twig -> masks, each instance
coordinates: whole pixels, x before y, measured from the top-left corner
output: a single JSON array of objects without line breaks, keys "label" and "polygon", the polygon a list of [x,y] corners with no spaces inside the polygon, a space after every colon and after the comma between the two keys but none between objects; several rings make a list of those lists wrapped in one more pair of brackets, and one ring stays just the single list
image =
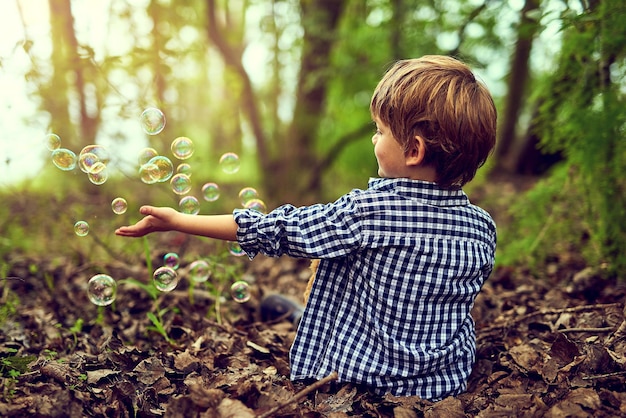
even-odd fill
[{"label": "twig", "polygon": [[601,327],[597,328],[589,327],[588,328],[582,327],[576,327],[572,328],[562,329],[557,330],[557,332],[562,333],[584,332],[593,333],[597,333],[608,332],[612,331],[615,327]]},{"label": "twig", "polygon": [[581,306],[553,309],[543,309],[515,318],[505,320],[503,324],[499,324],[487,327],[481,329],[477,329],[477,339],[481,339],[490,336],[493,332],[507,329],[515,325],[523,322],[527,320],[538,316],[555,315],[566,313],[574,313],[588,311],[599,310],[617,307],[622,308],[622,303],[611,303],[609,304],[583,305]]},{"label": "twig", "polygon": [[613,377],[626,374],[626,371],[618,371],[620,372],[615,372],[597,375],[586,376],[582,377],[582,380],[592,380],[606,378]]},{"label": "twig", "polygon": [[334,381],[338,379],[338,372],[332,372],[332,373],[320,380],[315,382],[302,390],[296,394],[291,398],[287,401],[274,407],[261,415],[257,416],[257,418],[268,418],[270,417],[284,407],[293,403],[297,401],[311,392],[316,390],[329,382]]}]

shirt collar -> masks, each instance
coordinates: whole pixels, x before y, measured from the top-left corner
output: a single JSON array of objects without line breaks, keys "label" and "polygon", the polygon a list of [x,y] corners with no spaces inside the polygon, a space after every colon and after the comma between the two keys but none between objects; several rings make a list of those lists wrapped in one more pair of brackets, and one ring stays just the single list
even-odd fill
[{"label": "shirt collar", "polygon": [[469,204],[469,199],[462,189],[445,189],[434,183],[421,180],[415,180],[404,178],[370,178],[368,183],[369,189],[384,191],[389,191],[408,198],[420,200],[427,204],[435,206],[464,206]]}]

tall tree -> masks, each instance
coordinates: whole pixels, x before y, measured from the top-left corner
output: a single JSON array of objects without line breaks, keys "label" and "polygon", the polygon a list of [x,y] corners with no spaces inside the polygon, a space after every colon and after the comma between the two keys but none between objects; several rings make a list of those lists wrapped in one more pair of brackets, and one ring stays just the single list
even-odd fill
[{"label": "tall tree", "polygon": [[[86,85],[86,68],[89,64],[89,60],[83,59],[79,50],[79,46],[76,36],[70,0],[49,0],[52,50],[51,58],[53,74],[49,85],[42,95],[44,102],[44,106],[52,115],[51,131],[60,133],[64,142],[64,146],[80,150],[83,146],[94,142],[100,120],[99,106],[91,106],[95,109],[99,109],[93,114],[88,113]],[[71,130],[72,125],[69,111],[72,100],[73,92],[76,97],[76,105],[79,110],[78,126],[75,132]],[[96,94],[92,99],[96,100],[98,96]],[[73,80],[72,84],[67,80]]]},{"label": "tall tree", "polygon": [[310,183],[300,168],[311,166],[315,155],[314,148],[316,135],[318,128],[319,115],[323,113],[327,92],[327,81],[330,74],[330,51],[336,39],[337,27],[344,9],[346,1],[340,0],[303,0],[300,4],[303,33],[302,44],[302,59],[299,71],[293,118],[286,135],[272,138],[275,143],[273,147],[264,129],[260,106],[250,78],[242,62],[242,52],[225,37],[225,23],[219,20],[216,0],[207,0],[207,27],[209,37],[222,56],[227,66],[231,68],[238,77],[242,85],[240,102],[244,113],[254,136],[261,171],[272,175],[265,178],[264,188],[271,199],[280,194],[283,199],[303,201],[312,200],[316,195],[305,189]]},{"label": "tall tree", "polygon": [[[526,89],[530,71],[530,57],[535,35],[540,27],[538,15],[540,0],[526,0],[521,11],[520,23],[517,28],[517,39],[511,60],[507,86],[507,93],[500,124],[496,152],[497,169],[511,170],[515,162],[513,161],[518,151],[515,147],[516,143],[516,129],[527,95]],[[533,137],[527,137],[530,141]]]}]

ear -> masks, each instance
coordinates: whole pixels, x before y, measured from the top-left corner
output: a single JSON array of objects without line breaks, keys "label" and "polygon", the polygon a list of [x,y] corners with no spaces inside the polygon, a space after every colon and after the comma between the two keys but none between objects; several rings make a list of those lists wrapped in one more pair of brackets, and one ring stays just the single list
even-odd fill
[{"label": "ear", "polygon": [[423,161],[425,157],[426,152],[426,148],[424,139],[420,136],[416,134],[414,144],[407,153],[405,158],[405,162],[407,166],[416,166],[420,165]]}]

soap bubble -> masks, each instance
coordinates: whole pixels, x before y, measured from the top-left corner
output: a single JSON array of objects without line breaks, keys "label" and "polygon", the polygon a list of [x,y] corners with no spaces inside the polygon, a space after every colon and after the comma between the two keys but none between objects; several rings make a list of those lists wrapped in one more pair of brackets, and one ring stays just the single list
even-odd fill
[{"label": "soap bubble", "polygon": [[180,263],[180,260],[178,254],[174,253],[168,253],[163,256],[163,261],[166,267],[169,267],[175,270],[179,267]]},{"label": "soap bubble", "polygon": [[240,167],[240,163],[238,155],[234,153],[230,152],[222,155],[219,161],[219,164],[223,172],[229,174],[233,174],[238,171]]},{"label": "soap bubble", "polygon": [[79,157],[83,155],[88,153],[93,154],[97,157],[97,161],[99,161],[106,165],[110,162],[110,155],[108,151],[105,147],[101,145],[92,144],[84,147],[79,153]]},{"label": "soap bubble", "polygon": [[108,170],[102,162],[98,162],[92,166],[92,171],[88,173],[88,177],[91,183],[97,185],[101,185],[108,180]]},{"label": "soap bubble", "polygon": [[78,165],[80,170],[85,173],[90,173],[96,163],[101,162],[96,154],[87,152],[89,153],[81,153],[78,158]]},{"label": "soap bubble", "polygon": [[119,215],[124,214],[127,210],[127,202],[124,198],[118,197],[112,200],[111,207],[114,213]]},{"label": "soap bubble", "polygon": [[170,267],[164,266],[155,270],[153,274],[153,282],[155,286],[159,291],[166,292],[173,291],[171,290],[175,289],[178,283],[178,275],[174,269]]},{"label": "soap bubble", "polygon": [[173,155],[177,158],[181,160],[185,160],[191,157],[194,151],[194,145],[191,139],[187,137],[177,137],[171,144],[171,150]]},{"label": "soap bubble", "polygon": [[61,147],[61,138],[57,135],[53,133],[49,133],[51,134],[47,134],[44,138],[44,142],[46,146],[49,151],[53,151]]},{"label": "soap bubble", "polygon": [[257,190],[251,187],[246,187],[242,189],[241,189],[238,195],[239,198],[242,205],[244,205],[249,201],[253,199],[257,199],[259,195],[258,194]]},{"label": "soap bubble", "polygon": [[141,166],[145,164],[153,158],[157,156],[158,156],[158,152],[153,148],[149,147],[146,147],[141,150],[138,155],[138,160],[139,166]]},{"label": "soap bubble", "polygon": [[195,215],[199,213],[200,209],[200,204],[197,198],[193,196],[186,196],[179,200],[179,207],[181,212],[187,214]]},{"label": "soap bubble", "polygon": [[191,177],[192,171],[191,165],[187,163],[182,163],[177,166],[176,172],[180,174],[185,174],[190,177]]},{"label": "soap bubble", "polygon": [[142,113],[140,117],[140,123],[142,128],[146,134],[151,135],[156,135],[163,131],[166,124],[165,116],[162,111],[154,107],[150,107],[145,109]]},{"label": "soap bubble", "polygon": [[230,292],[233,300],[239,303],[244,303],[251,299],[251,294],[249,284],[245,281],[241,280],[235,282],[231,285]]},{"label": "soap bubble", "polygon": [[155,164],[158,170],[156,174],[159,182],[164,182],[168,181],[172,177],[174,169],[173,165],[170,159],[164,156],[156,156],[149,160],[148,164]]},{"label": "soap bubble", "polygon": [[117,286],[116,281],[110,276],[106,274],[97,274],[90,279],[88,283],[88,299],[94,304],[100,306],[106,306],[111,304],[116,300]]},{"label": "soap bubble", "polygon": [[58,168],[63,171],[69,171],[73,170],[76,166],[77,162],[77,158],[76,154],[72,151],[68,149],[64,148],[56,148],[52,153],[52,160],[54,165]]},{"label": "soap bubble", "polygon": [[210,267],[208,263],[204,260],[196,260],[190,264],[188,273],[190,280],[196,283],[206,282],[210,275]]},{"label": "soap bubble", "polygon": [[89,231],[89,224],[85,221],[77,221],[74,226],[74,230],[76,235],[82,237],[88,235]]},{"label": "soap bubble", "polygon": [[191,190],[192,186],[191,181],[188,175],[179,173],[174,175],[171,179],[170,183],[172,187],[173,192],[179,195],[182,195],[187,193]]},{"label": "soap bubble", "polygon": [[229,241],[227,244],[228,250],[231,255],[238,256],[243,256],[245,253],[237,241]]},{"label": "soap bubble", "polygon": [[147,184],[153,184],[157,182],[159,178],[159,169],[157,165],[152,163],[146,163],[141,166],[139,170],[139,174],[141,181]]},{"label": "soap bubble", "polygon": [[219,198],[220,194],[220,190],[218,185],[215,183],[207,183],[203,185],[202,189],[202,193],[205,200],[211,202],[215,201]]},{"label": "soap bubble", "polygon": [[257,211],[261,213],[266,213],[267,211],[267,207],[264,201],[263,201],[259,199],[251,199],[244,204],[244,208],[247,209],[252,209]]}]

